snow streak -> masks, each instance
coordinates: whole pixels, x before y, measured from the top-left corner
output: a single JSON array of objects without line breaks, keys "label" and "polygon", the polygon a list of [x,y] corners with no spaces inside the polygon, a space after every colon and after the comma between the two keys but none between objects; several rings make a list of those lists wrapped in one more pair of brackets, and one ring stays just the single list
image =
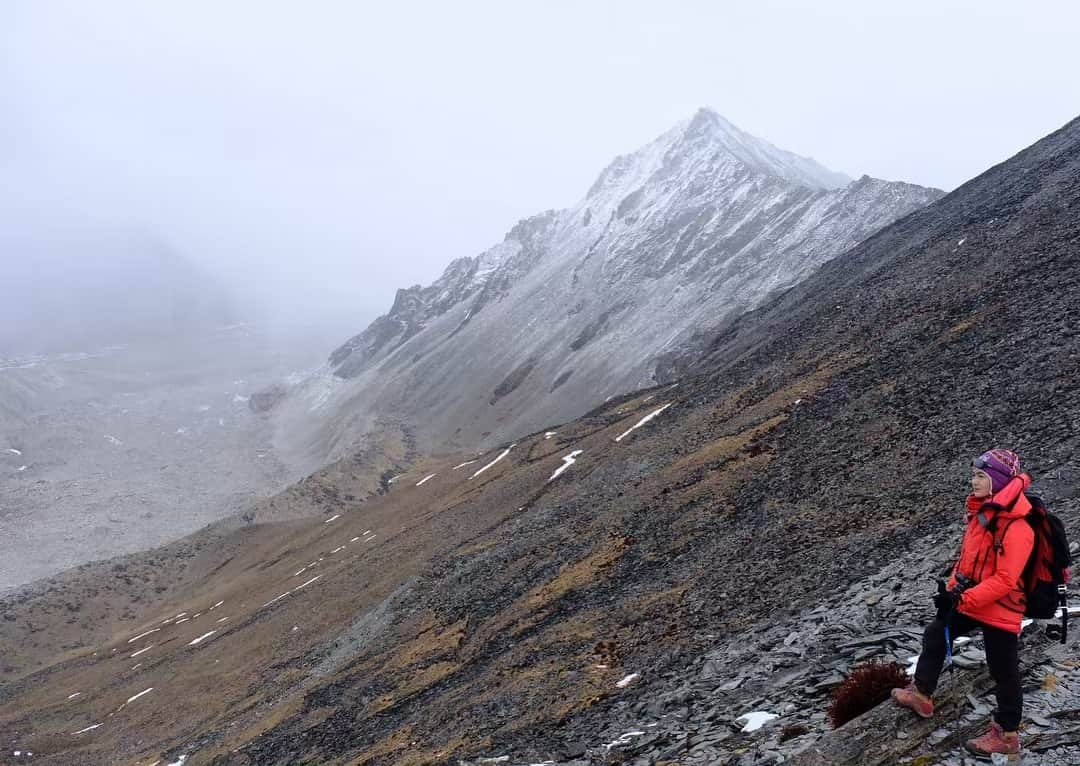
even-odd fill
[{"label": "snow streak", "polygon": [[577,456],[583,453],[583,450],[575,450],[562,458],[563,464],[557,468],[548,481],[552,481],[558,477],[576,462]]},{"label": "snow streak", "polygon": [[504,450],[499,456],[489,463],[475,472],[470,478],[475,478],[486,471],[507,456],[509,452],[513,449],[516,444],[512,444]]},{"label": "snow streak", "polygon": [[658,409],[649,414],[644,417],[633,426],[615,439],[616,442],[619,442],[635,430],[643,426],[672,405],[673,403],[669,402]]}]

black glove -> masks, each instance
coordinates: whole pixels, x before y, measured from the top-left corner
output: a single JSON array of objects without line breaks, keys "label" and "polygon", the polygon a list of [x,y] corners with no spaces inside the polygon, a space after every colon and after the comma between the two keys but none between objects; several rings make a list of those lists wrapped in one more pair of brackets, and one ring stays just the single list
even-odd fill
[{"label": "black glove", "polygon": [[938,593],[932,598],[937,611],[937,617],[941,619],[946,619],[956,608],[960,599],[961,591],[957,590],[947,590],[944,580],[938,580]]}]

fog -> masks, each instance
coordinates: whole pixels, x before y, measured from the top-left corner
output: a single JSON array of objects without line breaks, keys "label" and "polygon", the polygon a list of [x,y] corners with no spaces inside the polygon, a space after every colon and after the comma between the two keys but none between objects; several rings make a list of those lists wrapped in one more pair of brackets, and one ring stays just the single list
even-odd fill
[{"label": "fog", "polygon": [[855,177],[865,174],[951,189],[1074,117],[1080,11],[1075,3],[958,2],[880,3],[712,2],[483,3],[51,2],[10,0],[0,7],[0,168],[0,263],[8,286],[0,319],[9,329],[24,322],[47,324],[61,305],[81,307],[80,285],[99,294],[102,288],[80,278],[52,281],[35,264],[61,252],[69,260],[64,272],[108,274],[119,240],[173,253],[231,296],[233,313],[281,328],[326,327],[344,337],[389,307],[396,287],[432,281],[451,259],[486,250],[521,217],[576,201],[615,154],[629,152],[707,104],[751,133]]}]

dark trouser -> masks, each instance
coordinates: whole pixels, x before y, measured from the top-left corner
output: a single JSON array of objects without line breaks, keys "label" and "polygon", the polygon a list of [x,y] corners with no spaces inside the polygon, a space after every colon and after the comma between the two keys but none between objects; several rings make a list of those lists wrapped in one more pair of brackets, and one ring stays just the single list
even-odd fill
[{"label": "dark trouser", "polygon": [[[980,628],[983,633],[988,667],[996,686],[997,709],[994,718],[1005,731],[1017,731],[1021,721],[1022,711],[1022,690],[1019,672],[1018,649],[1018,636],[1014,633],[980,623],[965,615],[953,611],[949,618],[950,631],[952,640]],[[925,628],[923,640],[923,648],[915,673],[915,684],[920,692],[930,697],[935,690],[946,658],[945,631],[945,621],[938,617]]]}]

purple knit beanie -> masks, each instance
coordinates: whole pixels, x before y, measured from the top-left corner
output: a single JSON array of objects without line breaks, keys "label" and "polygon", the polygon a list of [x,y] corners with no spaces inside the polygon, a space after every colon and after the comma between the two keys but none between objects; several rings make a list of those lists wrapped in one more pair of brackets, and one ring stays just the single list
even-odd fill
[{"label": "purple knit beanie", "polygon": [[972,461],[974,467],[985,472],[991,479],[993,493],[999,492],[1015,477],[1020,474],[1020,460],[1018,455],[1011,451],[1003,449],[992,449]]}]

